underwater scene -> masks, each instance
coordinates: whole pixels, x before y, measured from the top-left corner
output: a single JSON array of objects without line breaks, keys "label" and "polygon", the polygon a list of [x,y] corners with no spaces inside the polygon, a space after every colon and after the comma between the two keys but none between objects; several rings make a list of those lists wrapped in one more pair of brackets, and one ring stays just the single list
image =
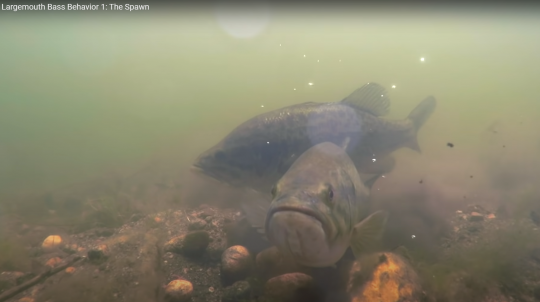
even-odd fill
[{"label": "underwater scene", "polygon": [[73,3],[54,4],[2,3],[0,25],[0,302],[106,302],[110,301],[159,302],[276,302],[519,302],[540,301],[540,23],[538,6],[387,4],[280,4],[253,1],[242,3],[169,4],[165,3],[117,4]]}]

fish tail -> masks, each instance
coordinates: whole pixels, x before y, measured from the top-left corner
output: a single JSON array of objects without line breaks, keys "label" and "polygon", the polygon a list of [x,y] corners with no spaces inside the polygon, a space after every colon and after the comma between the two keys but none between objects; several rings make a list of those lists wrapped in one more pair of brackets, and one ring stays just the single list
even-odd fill
[{"label": "fish tail", "polygon": [[411,139],[407,142],[406,146],[418,152],[421,152],[417,139],[417,133],[422,126],[427,121],[434,111],[436,107],[436,99],[432,96],[428,96],[414,108],[408,116],[407,119],[412,122],[414,134]]}]

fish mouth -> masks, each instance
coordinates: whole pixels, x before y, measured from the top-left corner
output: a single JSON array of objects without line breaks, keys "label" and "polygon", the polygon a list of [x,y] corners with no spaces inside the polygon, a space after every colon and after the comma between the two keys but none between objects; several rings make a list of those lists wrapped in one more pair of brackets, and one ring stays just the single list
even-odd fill
[{"label": "fish mouth", "polygon": [[320,223],[325,233],[329,234],[328,226],[323,216],[318,212],[309,208],[298,207],[290,206],[280,206],[274,208],[269,211],[268,215],[268,219],[266,219],[266,224],[265,228],[268,230],[270,219],[275,213],[282,212],[294,212],[303,214],[314,219]]}]

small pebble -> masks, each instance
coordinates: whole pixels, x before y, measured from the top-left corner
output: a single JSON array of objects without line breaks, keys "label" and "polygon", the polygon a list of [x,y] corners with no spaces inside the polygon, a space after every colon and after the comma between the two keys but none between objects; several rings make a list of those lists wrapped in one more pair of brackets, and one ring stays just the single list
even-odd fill
[{"label": "small pebble", "polygon": [[65,270],[65,272],[69,274],[73,274],[76,270],[76,268],[74,267],[67,267]]}]

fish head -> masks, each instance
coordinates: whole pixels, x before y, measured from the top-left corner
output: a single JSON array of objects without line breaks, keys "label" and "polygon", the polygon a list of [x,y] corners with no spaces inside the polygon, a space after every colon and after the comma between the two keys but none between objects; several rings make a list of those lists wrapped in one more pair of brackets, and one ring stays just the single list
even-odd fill
[{"label": "fish head", "polygon": [[221,142],[208,150],[200,154],[191,167],[191,171],[196,172],[194,173],[205,175],[215,179],[221,181],[234,185],[240,184],[242,178],[245,173],[236,162],[234,150],[231,150]]},{"label": "fish head", "polygon": [[360,182],[353,177],[358,176],[353,164],[342,148],[330,143],[324,143],[314,146],[303,154],[277,183],[272,190],[273,199],[267,214],[265,226],[265,232],[270,240],[283,254],[291,256],[297,263],[313,267],[322,267],[332,265],[343,256],[348,246],[348,241],[357,213],[357,186]]}]

